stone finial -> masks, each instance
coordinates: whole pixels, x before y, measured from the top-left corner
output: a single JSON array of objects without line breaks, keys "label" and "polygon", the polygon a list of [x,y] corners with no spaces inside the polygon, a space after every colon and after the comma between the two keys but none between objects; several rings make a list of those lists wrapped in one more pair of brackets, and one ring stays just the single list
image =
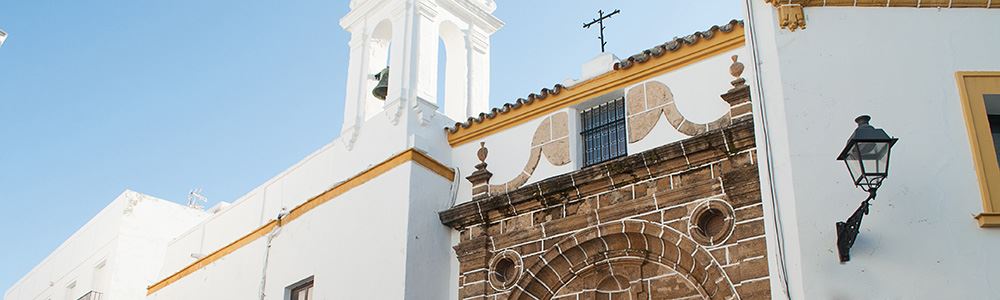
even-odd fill
[{"label": "stone finial", "polygon": [[480,148],[477,152],[477,156],[480,161],[480,163],[475,166],[476,170],[465,179],[469,180],[472,185],[472,195],[474,201],[489,196],[489,181],[493,174],[486,169],[488,165],[485,161],[489,151],[485,146],[485,142],[481,142]]},{"label": "stone finial", "polygon": [[741,77],[745,67],[742,63],[738,61],[738,55],[731,56],[732,62],[729,69],[731,75],[736,78],[730,83],[734,86],[721,96],[726,102],[730,104],[731,109],[730,114],[731,120],[746,116],[751,115],[750,94],[749,86],[745,84],[746,80],[742,77]]},{"label": "stone finial", "polygon": [[[481,142],[481,146],[479,150],[477,152],[477,156],[484,168],[485,168],[486,163],[485,162],[485,158],[486,160],[488,154],[488,150],[485,146],[485,142]],[[477,168],[478,170],[478,165]]]},{"label": "stone finial", "polygon": [[737,79],[735,79],[730,83],[734,86],[730,91],[746,86],[745,83],[746,80],[741,76],[745,68],[745,67],[742,63],[738,61],[738,55],[733,55],[731,58],[733,62],[730,67],[730,74]]},{"label": "stone finial", "polygon": [[733,77],[737,77],[737,78],[741,76],[744,70],[744,66],[742,63],[738,62],[738,55],[733,55],[731,58],[733,62],[730,67],[730,73]]}]

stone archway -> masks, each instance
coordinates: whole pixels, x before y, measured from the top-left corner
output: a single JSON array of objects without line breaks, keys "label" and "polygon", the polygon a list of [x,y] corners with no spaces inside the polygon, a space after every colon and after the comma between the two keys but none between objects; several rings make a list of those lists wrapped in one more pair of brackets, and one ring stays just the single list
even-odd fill
[{"label": "stone archway", "polygon": [[650,280],[671,279],[683,294],[686,287],[706,299],[725,299],[738,298],[735,289],[720,265],[709,252],[682,233],[670,227],[641,220],[623,220],[591,227],[566,237],[534,260],[525,262],[525,272],[511,292],[509,299],[535,299],[548,300],[563,295],[577,293],[611,294],[628,295],[624,299],[647,298],[650,292],[655,297],[664,292],[651,288]]}]

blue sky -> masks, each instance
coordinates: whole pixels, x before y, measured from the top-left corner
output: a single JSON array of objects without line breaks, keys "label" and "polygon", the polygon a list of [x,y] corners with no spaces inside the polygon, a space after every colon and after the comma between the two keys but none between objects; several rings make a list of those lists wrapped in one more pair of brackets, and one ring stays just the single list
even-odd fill
[{"label": "blue sky", "polygon": [[[10,34],[0,51],[0,199],[4,212],[0,225],[5,230],[5,246],[0,248],[0,289],[7,289],[126,188],[183,203],[189,190],[200,186],[212,202],[233,200],[338,136],[341,123],[349,36],[337,24],[348,9],[346,0],[249,1],[221,0],[158,0],[28,1],[0,0],[0,26]],[[611,1],[605,0],[499,1],[496,15],[507,24],[492,39],[491,105],[501,104],[578,75],[581,64],[598,54],[597,30],[582,30],[582,23],[595,17],[597,9],[623,11],[606,23],[609,52],[625,57],[670,39],[743,17],[740,0],[666,1]]]}]

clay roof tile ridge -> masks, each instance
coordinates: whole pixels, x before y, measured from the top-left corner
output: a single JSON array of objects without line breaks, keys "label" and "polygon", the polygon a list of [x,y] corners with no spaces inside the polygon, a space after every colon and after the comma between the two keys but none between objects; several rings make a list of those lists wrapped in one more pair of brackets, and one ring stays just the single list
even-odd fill
[{"label": "clay roof tile ridge", "polygon": [[[648,61],[653,57],[659,57],[664,55],[669,52],[675,52],[687,45],[691,45],[696,43],[703,39],[707,40],[713,38],[717,32],[722,32],[727,33],[736,29],[738,25],[742,26],[744,21],[734,19],[722,25],[715,25],[704,31],[698,31],[683,37],[676,37],[671,40],[664,43],[642,51],[618,62],[614,63],[612,69],[615,71],[628,69],[638,63],[640,64]],[[465,122],[456,122],[454,127],[445,127],[446,133],[456,133],[460,127],[464,129],[470,127],[474,121],[476,123],[481,123],[486,119],[492,119],[516,109],[533,104],[537,100],[542,100],[551,95],[558,95],[561,91],[569,88],[561,84],[555,84],[552,89],[546,88],[542,88],[539,93],[531,93],[526,98],[519,98],[511,103],[504,103],[498,108],[492,108],[489,114],[480,113],[477,119],[471,117]]]}]

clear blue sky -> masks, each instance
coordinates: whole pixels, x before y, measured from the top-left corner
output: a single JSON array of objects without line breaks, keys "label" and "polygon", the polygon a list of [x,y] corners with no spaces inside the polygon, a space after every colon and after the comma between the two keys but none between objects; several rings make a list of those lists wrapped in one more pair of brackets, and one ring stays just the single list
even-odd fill
[{"label": "clear blue sky", "polygon": [[[0,289],[7,289],[126,188],[183,203],[190,188],[201,187],[212,202],[233,200],[337,137],[341,123],[349,36],[337,24],[347,10],[347,0],[251,1],[219,0],[162,0],[26,1],[0,0],[0,25],[10,36],[0,50],[0,194],[4,246],[0,248]],[[491,105],[500,104],[578,75],[581,64],[599,53],[596,30],[582,30],[582,23],[594,17],[598,9],[623,11],[607,23],[608,50],[622,58],[670,39],[743,17],[740,0],[686,1],[601,1],[595,0],[501,1],[495,14],[507,24],[492,38]]]}]

